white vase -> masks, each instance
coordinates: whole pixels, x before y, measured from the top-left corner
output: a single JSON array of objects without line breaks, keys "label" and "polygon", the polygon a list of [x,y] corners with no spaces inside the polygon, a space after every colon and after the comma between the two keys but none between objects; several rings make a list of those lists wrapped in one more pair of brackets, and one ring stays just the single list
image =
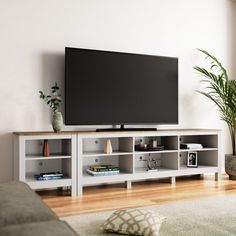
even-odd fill
[{"label": "white vase", "polygon": [[52,125],[54,132],[60,132],[62,130],[63,122],[63,118],[61,112],[54,112],[53,114]]},{"label": "white vase", "polygon": [[113,153],[112,152],[112,148],[111,141],[112,140],[108,139],[105,145],[104,149],[104,153],[109,154]]}]

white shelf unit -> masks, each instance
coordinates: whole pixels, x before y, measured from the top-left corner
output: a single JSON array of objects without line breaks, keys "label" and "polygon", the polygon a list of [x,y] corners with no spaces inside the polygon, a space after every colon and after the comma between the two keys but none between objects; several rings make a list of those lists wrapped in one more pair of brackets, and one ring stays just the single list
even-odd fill
[{"label": "white shelf unit", "polygon": [[[32,135],[31,134],[23,135],[15,133],[14,138],[14,179],[22,181],[26,183],[33,189],[46,189],[62,187],[71,187],[71,195],[76,195],[76,190],[77,186],[76,181],[76,134],[54,134],[56,133],[48,134],[41,134],[40,132]],[[59,171],[64,174],[64,179],[37,181],[33,175],[48,172],[55,172]],[[50,151],[50,156],[46,157],[42,155],[43,145],[44,140],[48,140]]]},{"label": "white shelf unit", "polygon": [[[175,184],[175,176],[194,175],[209,173],[214,173],[217,181],[221,179],[221,134],[220,130],[191,130],[169,130],[126,132],[98,132],[78,133],[77,143],[78,147],[77,160],[77,195],[82,195],[84,186],[102,184],[106,183],[125,182],[127,187],[131,189],[131,182],[134,181],[149,179],[170,178],[172,184]],[[86,173],[86,169],[95,164],[111,164],[120,168],[120,174],[108,176],[92,176]],[[151,138],[155,138],[160,145],[164,145],[164,150],[160,151],[135,151],[135,145],[141,143],[148,143]],[[187,167],[187,155],[188,151],[196,151],[198,154],[198,168],[191,168]],[[146,163],[145,159],[150,156],[157,160],[159,164],[157,171],[147,171]],[[180,143],[202,143],[203,149],[180,149]],[[105,143],[110,138],[113,150],[113,153],[109,154],[103,153]]]},{"label": "white shelf unit", "polygon": [[[32,189],[39,189],[63,187],[71,187],[71,195],[82,195],[84,186],[108,183],[125,182],[127,187],[131,188],[132,181],[136,181],[148,179],[169,178],[174,185],[176,176],[195,175],[209,173],[214,173],[217,180],[221,180],[221,134],[220,130],[202,130],[198,129],[192,130],[187,129],[183,130],[176,130],[139,131],[119,132],[94,132],[90,131],[86,132],[67,131],[59,133],[47,132],[19,132],[14,134],[14,179],[26,182]],[[111,164],[119,167],[121,172],[117,175],[105,176],[92,176],[86,173],[89,166],[96,164]],[[190,149],[198,153],[198,168],[187,168],[187,156],[189,149],[180,149],[180,143],[202,143],[203,149]],[[149,139],[157,139],[157,143],[166,147],[161,151],[135,151],[135,145],[142,143],[149,143]],[[64,178],[57,180],[38,181],[34,179],[34,175],[44,172],[53,172],[58,170],[64,174]],[[158,164],[158,171],[148,172],[145,160],[149,157],[154,158]],[[43,140],[49,140],[50,152],[50,156],[45,158],[42,154],[43,144]],[[112,144],[113,152],[109,154],[104,153],[104,146],[109,138]]]}]

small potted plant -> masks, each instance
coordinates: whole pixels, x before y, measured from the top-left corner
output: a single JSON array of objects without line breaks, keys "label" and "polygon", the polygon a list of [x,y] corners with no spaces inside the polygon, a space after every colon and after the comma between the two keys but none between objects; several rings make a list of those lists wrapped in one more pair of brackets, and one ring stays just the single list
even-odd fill
[{"label": "small potted plant", "polygon": [[53,114],[52,125],[54,132],[60,132],[62,129],[63,122],[63,118],[61,113],[59,110],[61,103],[61,96],[59,93],[59,87],[56,82],[55,85],[51,87],[51,95],[46,95],[41,91],[39,91],[40,97],[41,99],[45,101],[47,105],[49,105],[52,110]]},{"label": "small potted plant", "polygon": [[209,69],[201,67],[195,66],[194,69],[200,73],[203,77],[205,78],[201,81],[207,84],[206,91],[197,91],[208,98],[217,106],[220,113],[221,119],[227,123],[230,132],[232,149],[232,154],[225,154],[225,172],[229,175],[229,179],[236,180],[236,80],[230,80],[228,77],[227,71],[217,59],[206,51],[201,49],[197,49],[206,56],[206,59],[210,59],[211,61]]}]

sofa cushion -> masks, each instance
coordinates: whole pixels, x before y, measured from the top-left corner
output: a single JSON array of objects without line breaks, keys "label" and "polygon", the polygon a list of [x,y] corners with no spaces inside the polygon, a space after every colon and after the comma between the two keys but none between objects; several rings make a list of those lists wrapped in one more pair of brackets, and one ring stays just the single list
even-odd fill
[{"label": "sofa cushion", "polygon": [[15,225],[10,225],[2,227],[0,227],[0,235],[9,236],[60,236],[78,236],[78,234],[65,222],[56,220],[56,221],[37,222],[27,223]]},{"label": "sofa cushion", "polygon": [[0,186],[0,227],[12,224],[25,223],[30,222],[54,220],[59,218],[51,211],[47,205],[43,203],[39,196],[33,191],[30,188],[27,184],[21,182],[14,181],[6,183],[1,183]]}]

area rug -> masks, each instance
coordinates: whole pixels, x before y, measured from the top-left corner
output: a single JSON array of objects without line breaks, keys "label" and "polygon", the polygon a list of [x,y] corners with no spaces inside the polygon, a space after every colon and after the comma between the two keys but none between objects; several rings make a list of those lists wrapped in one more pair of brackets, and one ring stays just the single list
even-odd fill
[{"label": "area rug", "polygon": [[[228,196],[218,196],[200,200],[196,200],[172,203],[172,204],[157,205],[141,208],[143,209],[147,209],[160,214],[166,217],[166,221],[162,224],[159,236],[231,236],[236,235],[236,195],[230,195]],[[100,227],[105,220],[110,216],[113,211],[109,211],[105,212],[93,213],[61,218],[70,224],[80,236],[117,236],[117,234],[105,233],[99,229]]]}]

